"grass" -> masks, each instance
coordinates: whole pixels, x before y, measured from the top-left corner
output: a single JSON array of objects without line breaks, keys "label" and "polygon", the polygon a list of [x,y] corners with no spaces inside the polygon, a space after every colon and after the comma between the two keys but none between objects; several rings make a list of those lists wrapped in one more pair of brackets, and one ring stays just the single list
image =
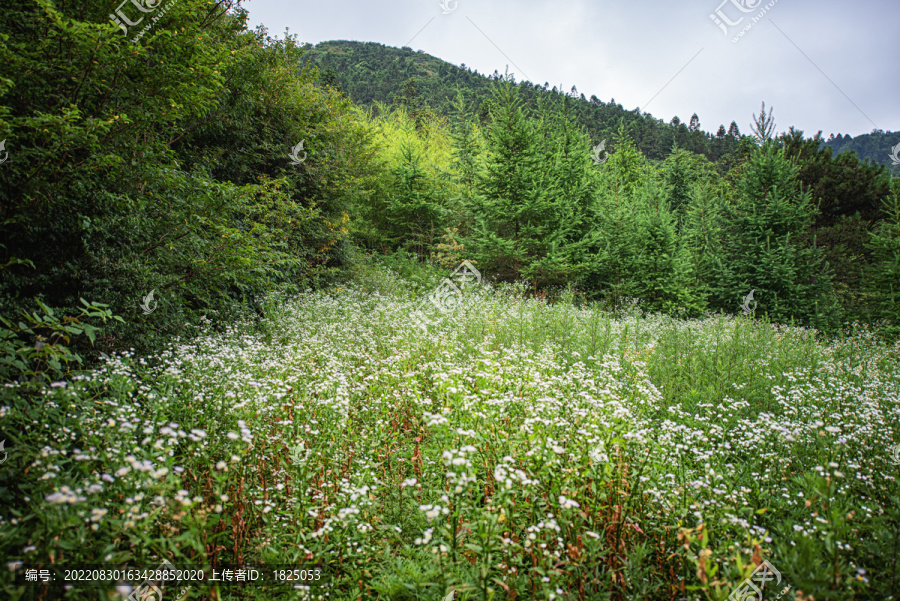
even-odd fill
[{"label": "grass", "polygon": [[[900,441],[900,353],[861,328],[824,342],[812,330],[779,326],[739,315],[689,320],[642,314],[637,303],[618,313],[524,298],[515,286],[473,293],[463,307],[426,332],[416,327],[412,315],[419,303],[387,272],[345,289],[269,300],[261,328],[250,317],[219,334],[204,326],[155,356],[118,355],[98,369],[40,389],[11,385],[3,389],[0,414],[9,460],[0,466],[0,546],[9,563],[25,562],[18,572],[4,570],[0,582],[5,599],[38,598],[36,590],[12,582],[24,568],[82,564],[154,567],[164,558],[179,566],[238,564],[328,565],[330,586],[310,590],[191,587],[184,598],[259,599],[443,599],[452,589],[456,599],[725,599],[764,558],[779,570],[782,581],[766,589],[766,600],[789,586],[782,599],[893,599],[900,588],[900,497],[892,446]],[[76,587],[59,595],[73,599],[117,599],[111,587]]]}]

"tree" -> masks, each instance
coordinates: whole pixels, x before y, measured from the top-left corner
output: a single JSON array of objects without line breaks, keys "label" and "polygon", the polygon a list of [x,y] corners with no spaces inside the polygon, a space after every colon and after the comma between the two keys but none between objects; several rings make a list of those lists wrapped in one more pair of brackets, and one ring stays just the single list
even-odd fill
[{"label": "tree", "polygon": [[478,180],[479,199],[476,230],[474,234],[480,265],[501,279],[512,280],[522,277],[536,258],[546,254],[548,233],[546,222],[550,208],[544,185],[544,171],[536,139],[536,129],[524,115],[517,89],[507,81],[495,89],[495,101],[490,107],[491,122],[486,131],[486,150],[484,168]]},{"label": "tree", "polygon": [[[341,117],[352,111],[336,92],[316,86],[313,71],[296,71],[303,49],[296,39],[272,40],[263,29],[247,31],[246,14],[230,1],[212,5],[196,0],[174,3],[152,16],[153,28],[122,30],[97,21],[112,8],[99,0],[85,0],[75,4],[21,3],[0,12],[0,90],[0,127],[16,140],[15,160],[0,170],[0,214],[1,265],[11,256],[34,262],[35,272],[15,264],[0,279],[0,302],[4,312],[29,307],[34,296],[55,309],[76,306],[80,297],[103,302],[126,321],[105,332],[109,337],[97,343],[103,351],[151,347],[178,332],[192,317],[219,309],[224,320],[233,300],[255,297],[276,285],[312,286],[320,274],[341,264],[348,235],[343,221],[352,182],[367,166],[365,137]],[[167,309],[154,314],[152,328],[136,302],[154,288]],[[359,148],[346,153],[339,167],[325,156],[324,149],[340,145],[340,138]],[[301,164],[293,165],[287,155],[303,140],[308,151]],[[130,3],[122,9],[135,20],[137,8]]]},{"label": "tree", "polygon": [[474,116],[470,111],[461,90],[457,90],[457,96],[455,104],[455,111],[452,122],[451,135],[453,146],[453,153],[452,164],[456,172],[455,178],[462,194],[462,205],[467,217],[459,220],[465,222],[463,236],[467,235],[473,225],[468,218],[474,209],[475,195],[479,159],[482,152],[483,140]]},{"label": "tree", "polygon": [[666,185],[668,189],[668,196],[669,206],[676,215],[680,213],[690,200],[690,192],[692,185],[691,176],[686,157],[687,152],[676,147],[666,162],[664,174]]},{"label": "tree", "polygon": [[675,314],[700,315],[705,307],[705,302],[695,280],[691,252],[678,235],[677,218],[671,210],[666,197],[666,190],[657,183],[655,174],[648,173],[643,186],[637,191],[634,206],[637,215],[635,247],[637,251],[632,264],[633,269],[628,276],[631,281],[628,289],[631,295],[645,301],[645,307],[649,310]]},{"label": "tree", "polygon": [[828,298],[832,285],[832,273],[824,258],[824,249],[816,245],[815,239],[807,240],[806,234],[815,217],[815,209],[810,200],[809,193],[801,189],[797,175],[798,168],[773,144],[765,144],[750,156],[737,183],[738,203],[725,205],[723,214],[725,224],[723,273],[720,284],[712,290],[718,305],[727,310],[737,310],[741,298],[754,289],[760,312],[765,311],[774,320],[784,322],[794,318],[812,325],[826,324],[831,317],[834,302]]},{"label": "tree", "polygon": [[895,191],[884,203],[885,219],[871,232],[868,247],[873,255],[873,261],[868,270],[867,288],[872,296],[870,312],[874,318],[887,321],[886,333],[894,339],[900,337],[900,195]]},{"label": "tree", "polygon": [[694,184],[690,200],[685,213],[684,224],[682,229],[685,243],[690,250],[694,263],[694,275],[697,282],[698,297],[704,302],[711,297],[721,281],[724,274],[724,264],[725,258],[723,244],[724,231],[723,212],[724,202],[720,191],[708,182]]},{"label": "tree", "polygon": [[320,73],[319,81],[321,85],[333,88],[338,91],[342,92],[339,80],[337,75],[333,68],[330,66]]},{"label": "tree", "polygon": [[754,120],[751,124],[751,130],[758,143],[762,145],[772,139],[772,135],[774,130],[775,124],[772,114],[773,109],[771,107],[767,116],[765,112],[765,103],[763,100],[761,111],[758,118],[754,112]]},{"label": "tree", "polygon": [[695,112],[690,119],[690,123],[688,128],[690,132],[696,132],[700,131],[700,123],[698,115]]}]

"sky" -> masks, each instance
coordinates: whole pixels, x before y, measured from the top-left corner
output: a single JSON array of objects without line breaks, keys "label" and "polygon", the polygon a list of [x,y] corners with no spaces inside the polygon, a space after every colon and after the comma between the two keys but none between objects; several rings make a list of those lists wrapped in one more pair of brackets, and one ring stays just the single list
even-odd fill
[{"label": "sky", "polygon": [[824,136],[900,130],[900,0],[856,0],[852,3],[832,0],[693,0],[665,2],[654,0],[316,0],[248,0],[249,26],[264,25],[273,37],[283,37],[286,31],[311,44],[332,40],[350,40],[417,49],[456,65],[462,64],[485,75],[508,70],[517,79],[569,90],[575,85],[579,93],[641,111],[668,122],[676,115],[686,123],[696,111],[703,129],[714,133],[720,124],[729,125],[734,119],[743,134],[750,134],[750,123],[764,101],[773,111],[777,134],[793,126],[810,138],[821,129]]}]

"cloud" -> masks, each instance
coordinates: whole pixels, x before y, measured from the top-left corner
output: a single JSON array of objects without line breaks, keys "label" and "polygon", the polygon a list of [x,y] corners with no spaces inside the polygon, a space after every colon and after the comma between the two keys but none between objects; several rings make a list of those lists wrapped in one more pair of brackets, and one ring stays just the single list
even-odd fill
[{"label": "cloud", "polygon": [[[900,4],[887,0],[863,0],[854,4],[825,0],[812,4],[779,0],[735,43],[710,18],[722,0],[693,0],[687,3],[649,1],[629,3],[591,0],[503,0],[490,2],[459,0],[451,13],[443,15],[440,0],[398,0],[393,2],[253,0],[248,5],[251,26],[261,23],[278,35],[287,28],[309,43],[338,39],[376,42],[399,47],[407,44],[456,65],[463,63],[481,73],[505,72],[507,64],[517,79],[577,89],[587,97],[595,95],[606,102],[613,98],[628,110],[638,107],[666,121],[677,115],[685,123],[696,111],[705,130],[712,132],[734,120],[745,134],[762,100],[773,107],[778,133],[794,125],[810,136],[816,132],[862,134],[874,128],[900,131],[900,65],[893,47],[900,15]],[[733,21],[743,16],[742,27],[757,13],[740,13],[730,1],[720,9]],[[732,0],[753,6],[758,0]]]}]

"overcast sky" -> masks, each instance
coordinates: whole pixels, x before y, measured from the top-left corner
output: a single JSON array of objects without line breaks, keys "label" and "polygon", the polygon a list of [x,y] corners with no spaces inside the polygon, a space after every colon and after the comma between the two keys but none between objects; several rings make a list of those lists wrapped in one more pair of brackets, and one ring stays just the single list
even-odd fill
[{"label": "overcast sky", "polygon": [[686,122],[696,111],[703,129],[712,132],[735,119],[743,134],[749,134],[749,123],[763,100],[774,109],[777,133],[797,126],[809,138],[817,132],[857,135],[876,129],[900,131],[900,0],[815,1],[781,0],[689,0],[683,2],[651,0],[478,0],[435,0],[249,0],[250,25],[264,24],[273,36],[282,37],[286,28],[306,43],[334,40],[370,41],[398,47],[407,45],[456,65],[464,64],[484,75],[508,69],[517,79],[577,89],[588,98],[593,94],[607,103],[612,99],[630,111],[636,107],[668,122],[675,115]]}]

